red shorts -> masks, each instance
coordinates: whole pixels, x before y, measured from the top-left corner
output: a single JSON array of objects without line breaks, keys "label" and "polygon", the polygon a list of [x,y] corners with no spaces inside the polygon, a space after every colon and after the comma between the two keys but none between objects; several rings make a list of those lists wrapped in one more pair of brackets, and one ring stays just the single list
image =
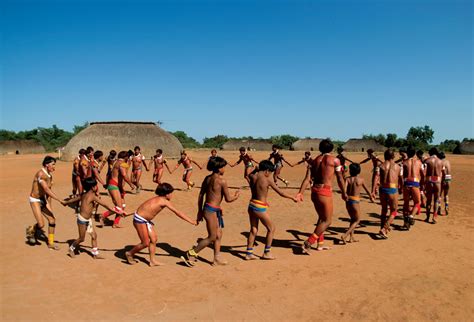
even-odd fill
[{"label": "red shorts", "polygon": [[311,190],[312,192],[312,197],[315,195],[328,197],[332,197],[332,186],[327,185],[323,184],[325,185],[317,185],[313,186]]}]

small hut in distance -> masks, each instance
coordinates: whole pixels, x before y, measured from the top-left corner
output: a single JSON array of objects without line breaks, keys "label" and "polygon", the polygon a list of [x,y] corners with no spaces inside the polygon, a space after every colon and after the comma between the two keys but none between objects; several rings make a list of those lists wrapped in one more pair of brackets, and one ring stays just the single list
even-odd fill
[{"label": "small hut in distance", "polygon": [[463,140],[460,145],[459,147],[461,155],[462,154],[474,154],[474,140],[470,139],[472,140],[467,139],[469,140]]},{"label": "small hut in distance", "polygon": [[34,140],[7,140],[3,141],[0,141],[0,154],[38,154],[45,153],[45,148],[38,142]]},{"label": "small hut in distance", "polygon": [[324,139],[314,138],[307,138],[305,139],[300,139],[293,143],[291,147],[292,150],[299,151],[319,151],[319,146],[320,142]]},{"label": "small hut in distance", "polygon": [[244,147],[251,150],[258,151],[267,151],[271,150],[272,146],[272,143],[271,143],[266,140],[261,139],[243,140],[235,140],[233,139],[228,141],[222,146],[222,150],[234,151],[239,150],[240,147]]},{"label": "small hut in distance", "polygon": [[86,128],[73,137],[65,147],[63,153],[63,160],[70,161],[76,157],[79,149],[91,146],[98,150],[102,150],[106,156],[111,149],[118,151],[132,149],[136,146],[140,146],[142,154],[148,159],[155,154],[156,149],[161,148],[166,157],[177,157],[183,148],[178,139],[152,122],[112,121],[114,122],[93,122]]},{"label": "small hut in distance", "polygon": [[375,140],[371,139],[359,139],[353,138],[349,140],[342,146],[345,151],[350,152],[365,152],[369,149],[372,149],[373,151],[380,152],[384,151],[388,148],[376,142]]}]

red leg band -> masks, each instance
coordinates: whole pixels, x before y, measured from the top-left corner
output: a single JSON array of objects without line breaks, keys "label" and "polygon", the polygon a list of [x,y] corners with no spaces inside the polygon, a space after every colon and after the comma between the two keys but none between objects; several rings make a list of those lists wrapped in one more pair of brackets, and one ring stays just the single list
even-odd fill
[{"label": "red leg band", "polygon": [[317,235],[313,233],[313,235],[312,233],[308,239],[309,244],[311,244],[311,245],[315,243],[318,239],[318,236]]},{"label": "red leg band", "polygon": [[395,218],[397,216],[398,212],[397,211],[393,211],[392,213],[391,211],[391,217]]}]

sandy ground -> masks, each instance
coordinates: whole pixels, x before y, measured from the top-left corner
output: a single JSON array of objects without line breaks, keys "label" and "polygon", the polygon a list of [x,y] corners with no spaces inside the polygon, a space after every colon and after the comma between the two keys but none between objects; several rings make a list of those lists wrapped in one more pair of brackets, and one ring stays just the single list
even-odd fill
[{"label": "sandy ground", "polygon": [[[224,204],[226,226],[223,241],[223,255],[230,263],[225,267],[212,267],[208,261],[212,259],[212,249],[202,251],[202,261],[194,268],[185,267],[179,258],[196,240],[206,234],[204,225],[193,227],[166,210],[154,219],[158,236],[157,258],[166,266],[151,268],[147,265],[148,252],[141,253],[142,261],[132,267],[124,262],[124,249],[139,242],[130,216],[123,221],[123,229],[98,228],[99,247],[106,260],[93,260],[88,253],[90,241],[87,237],[82,254],[73,259],[67,256],[67,242],[78,237],[73,209],[54,204],[57,221],[56,239],[61,247],[61,251],[51,251],[45,246],[27,246],[24,239],[25,227],[35,222],[27,199],[35,171],[41,167],[42,155],[0,156],[1,230],[1,320],[289,320],[419,320],[466,321],[474,318],[473,204],[474,156],[449,156],[454,170],[449,217],[441,217],[437,225],[424,223],[422,214],[411,231],[393,231],[388,240],[374,240],[379,224],[379,205],[363,200],[361,207],[364,227],[357,229],[358,243],[343,246],[335,243],[335,238],[349,225],[344,204],[337,194],[333,224],[325,238],[332,249],[309,256],[300,254],[295,250],[314,228],[317,217],[307,191],[304,203],[296,204],[271,192],[269,196],[270,213],[277,226],[273,250],[278,259],[274,261],[259,260],[250,262],[242,260],[249,226],[246,210],[250,195],[250,190],[242,189],[240,199],[232,204]],[[56,193],[64,198],[70,194],[71,163],[58,162],[54,180]],[[196,214],[198,188],[190,192],[175,191],[173,201],[177,208],[192,216]],[[146,190],[137,195],[127,194],[128,210],[134,210],[141,202],[153,196],[150,171],[142,180]],[[289,192],[296,193],[305,171],[304,165],[292,168],[285,166],[282,173],[290,182]],[[231,187],[244,186],[242,165],[227,169],[226,176]],[[164,180],[182,189],[180,168],[173,175],[165,174]],[[190,155],[202,164],[208,156],[210,151],[191,151]],[[294,163],[302,157],[302,152],[285,152],[286,158]],[[257,255],[263,253],[264,227],[259,232]],[[237,152],[222,152],[221,156],[233,163],[237,158]],[[192,177],[199,184],[208,172],[196,170]],[[363,167],[363,177],[369,180],[370,170],[367,164]],[[351,159],[362,161],[364,154],[348,154]],[[253,153],[257,159],[266,158],[268,153]]]}]

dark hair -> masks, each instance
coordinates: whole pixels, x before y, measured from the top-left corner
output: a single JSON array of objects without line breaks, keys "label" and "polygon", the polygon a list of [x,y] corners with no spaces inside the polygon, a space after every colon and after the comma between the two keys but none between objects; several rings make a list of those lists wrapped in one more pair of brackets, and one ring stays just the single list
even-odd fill
[{"label": "dark hair", "polygon": [[165,196],[173,192],[174,190],[173,186],[171,184],[167,183],[162,183],[158,185],[155,191],[155,194],[159,196]]},{"label": "dark hair", "polygon": [[93,177],[89,177],[85,179],[84,179],[82,183],[83,185],[84,192],[87,192],[94,188],[97,184],[97,182],[95,178]]},{"label": "dark hair", "polygon": [[240,146],[239,151],[244,152],[246,151],[246,148],[245,147],[241,147]]},{"label": "dark hair", "polygon": [[439,154],[438,149],[436,147],[432,147],[429,151],[429,154],[430,156],[437,155]]},{"label": "dark hair", "polygon": [[134,150],[138,150],[136,149],[141,150],[139,146],[135,146]]},{"label": "dark hair", "polygon": [[400,149],[399,147],[399,153],[407,153],[407,149],[405,147],[401,147]]},{"label": "dark hair", "polygon": [[415,156],[416,152],[415,148],[413,146],[409,146],[407,149],[407,155],[410,159],[411,158],[414,156]]},{"label": "dark hair", "polygon": [[446,157],[444,152],[439,152],[438,157],[441,159],[445,159],[445,157]]},{"label": "dark hair", "polygon": [[384,153],[384,159],[386,160],[390,160],[394,159],[394,153],[393,149],[389,149],[391,148],[387,149]]},{"label": "dark hair", "polygon": [[358,176],[356,175],[360,174],[361,170],[360,164],[356,163],[353,163],[349,165],[349,171],[351,176]]},{"label": "dark hair", "polygon": [[271,161],[267,160],[264,160],[260,162],[258,167],[258,171],[267,171],[267,170],[271,172],[275,171],[275,167],[273,163]]},{"label": "dark hair", "polygon": [[367,153],[370,154],[374,153],[374,150],[370,148],[368,150],[367,148]]},{"label": "dark hair", "polygon": [[130,156],[134,155],[134,152],[131,150],[129,150],[125,153],[127,153],[127,156],[132,157]]},{"label": "dark hair", "polygon": [[128,154],[128,152],[126,151],[121,151],[119,152],[117,157],[120,159],[124,159],[127,158]]},{"label": "dark hair", "polygon": [[94,148],[90,146],[86,148],[86,154],[88,154],[92,152],[94,152]]},{"label": "dark hair", "polygon": [[325,139],[321,141],[319,145],[319,151],[322,153],[329,153],[333,150],[334,146],[331,140],[329,139]]},{"label": "dark hair", "polygon": [[53,162],[56,162],[56,159],[55,158],[50,156],[46,156],[43,161],[42,164],[44,166]]},{"label": "dark hair", "polygon": [[98,159],[103,156],[103,152],[99,150],[97,150],[94,154],[94,159]]},{"label": "dark hair", "polygon": [[211,153],[216,152],[217,154],[217,150],[216,149],[212,149],[211,152]]},{"label": "dark hair", "polygon": [[305,151],[305,155],[311,155],[311,152],[309,151]]},{"label": "dark hair", "polygon": [[114,150],[112,150],[109,152],[109,156],[113,157],[112,158],[116,156],[117,154],[118,153]]},{"label": "dark hair", "polygon": [[207,165],[207,170],[213,172],[213,173],[217,173],[219,170],[227,165],[227,161],[221,157],[215,156],[217,157],[211,157],[208,162]]},{"label": "dark hair", "polygon": [[344,150],[342,146],[340,146],[337,148],[337,152],[339,153],[342,153]]},{"label": "dark hair", "polygon": [[157,149],[156,152],[162,154],[163,153],[162,149]]},{"label": "dark hair", "polygon": [[423,150],[420,150],[416,151],[417,158],[418,157],[421,159],[422,158],[424,153]]},{"label": "dark hair", "polygon": [[86,150],[82,148],[79,150],[79,155],[84,155],[86,152]]}]

